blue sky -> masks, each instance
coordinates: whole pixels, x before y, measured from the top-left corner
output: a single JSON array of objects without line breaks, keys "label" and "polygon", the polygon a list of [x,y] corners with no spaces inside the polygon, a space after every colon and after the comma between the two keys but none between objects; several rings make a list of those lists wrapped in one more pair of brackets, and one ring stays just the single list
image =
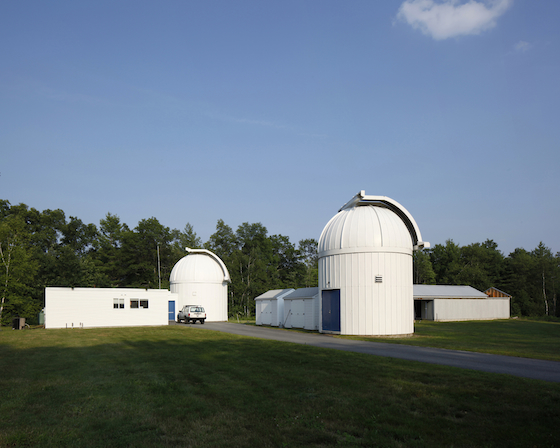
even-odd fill
[{"label": "blue sky", "polygon": [[560,111],[560,2],[555,0],[437,1],[328,1],[30,1],[4,2],[0,12],[0,198],[42,210],[59,208],[85,222],[97,224],[109,211],[134,228],[140,219],[155,217],[164,225],[181,230],[189,221],[204,242],[214,232],[217,220],[222,219],[235,230],[242,222],[262,222],[271,234],[287,235],[294,244],[302,238],[318,238],[324,226],[343,204],[362,189],[368,194],[389,196],[406,207],[418,223],[423,239],[437,245],[450,238],[461,245],[493,239],[506,255],[519,246],[531,251],[542,241],[555,252],[560,251]]}]

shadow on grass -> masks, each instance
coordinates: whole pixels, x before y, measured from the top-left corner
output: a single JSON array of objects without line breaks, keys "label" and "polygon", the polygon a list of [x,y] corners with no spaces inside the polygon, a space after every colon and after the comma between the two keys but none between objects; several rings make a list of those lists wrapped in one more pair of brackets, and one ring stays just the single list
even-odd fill
[{"label": "shadow on grass", "polygon": [[557,430],[560,411],[560,385],[431,365],[242,337],[182,326],[147,328],[36,331],[11,335],[0,341],[0,385],[2,389],[0,435],[0,446],[112,446],[215,446],[219,447],[268,446],[468,446],[552,446],[560,444]]}]

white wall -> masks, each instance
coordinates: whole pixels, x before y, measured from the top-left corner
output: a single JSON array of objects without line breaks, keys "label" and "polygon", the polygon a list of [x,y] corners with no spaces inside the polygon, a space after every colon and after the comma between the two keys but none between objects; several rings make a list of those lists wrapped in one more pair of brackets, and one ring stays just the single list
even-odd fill
[{"label": "white wall", "polygon": [[319,322],[319,295],[312,298],[284,299],[284,326],[287,328],[301,328],[309,330],[318,330]]},{"label": "white wall", "polygon": [[179,298],[176,308],[176,314],[184,305],[200,305],[204,307],[207,315],[207,321],[212,322],[228,321],[228,314],[227,281],[222,283],[198,282],[189,282],[171,283],[170,288],[172,293],[177,293]]},{"label": "white wall", "polygon": [[256,325],[272,325],[272,305],[270,299],[256,299]]},{"label": "white wall", "polygon": [[319,316],[320,310],[319,295],[318,295],[311,299],[305,299],[305,324],[304,329],[313,330],[319,330]]},{"label": "white wall", "polygon": [[510,315],[510,298],[490,298],[488,299],[433,299],[433,319],[437,321],[453,321],[476,320],[509,319]]},{"label": "white wall", "polygon": [[294,289],[286,289],[282,290],[271,290],[255,298],[256,322],[257,325],[268,325],[281,327],[283,325],[284,311],[284,297],[294,291]]},{"label": "white wall", "polygon": [[265,299],[255,299],[256,307],[256,325],[269,325],[279,327],[283,325],[284,307],[284,300],[281,295],[277,297]]},{"label": "white wall", "polygon": [[[168,325],[168,302],[174,300],[177,304],[178,296],[166,290],[151,290],[131,288],[70,288],[48,287],[45,291],[45,328],[102,327],[145,326]],[[148,308],[131,308],[131,300],[148,300]],[[114,308],[115,299],[123,304],[124,308]]]},{"label": "white wall", "polygon": [[304,328],[305,324],[305,300],[301,298],[298,299],[284,300],[284,313],[283,326],[286,328]]},{"label": "white wall", "polygon": [[[412,251],[394,249],[396,252],[376,252],[372,248],[370,252],[331,255],[319,258],[319,300],[321,304],[322,289],[340,289],[341,310],[340,308],[341,328],[340,334],[349,335],[399,335],[412,334],[414,330],[414,313],[412,267]],[[379,275],[383,277],[382,283],[376,283],[374,278]],[[321,322],[319,328],[323,327]]]}]

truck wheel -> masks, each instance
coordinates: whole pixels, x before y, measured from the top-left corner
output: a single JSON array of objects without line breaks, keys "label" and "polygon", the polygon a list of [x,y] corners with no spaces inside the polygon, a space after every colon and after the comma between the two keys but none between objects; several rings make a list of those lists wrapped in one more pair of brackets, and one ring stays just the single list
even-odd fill
[{"label": "truck wheel", "polygon": [[204,318],[203,320],[202,318],[200,321],[201,324],[204,324],[205,322]]}]

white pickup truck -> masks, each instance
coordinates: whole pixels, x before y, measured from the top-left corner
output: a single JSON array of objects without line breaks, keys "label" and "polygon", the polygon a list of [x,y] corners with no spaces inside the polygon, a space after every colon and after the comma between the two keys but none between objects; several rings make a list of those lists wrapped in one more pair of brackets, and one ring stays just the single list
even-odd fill
[{"label": "white pickup truck", "polygon": [[185,305],[179,312],[177,316],[177,322],[180,323],[183,321],[186,323],[196,323],[196,321],[200,321],[201,324],[204,324],[206,317],[205,309],[199,305]]}]

